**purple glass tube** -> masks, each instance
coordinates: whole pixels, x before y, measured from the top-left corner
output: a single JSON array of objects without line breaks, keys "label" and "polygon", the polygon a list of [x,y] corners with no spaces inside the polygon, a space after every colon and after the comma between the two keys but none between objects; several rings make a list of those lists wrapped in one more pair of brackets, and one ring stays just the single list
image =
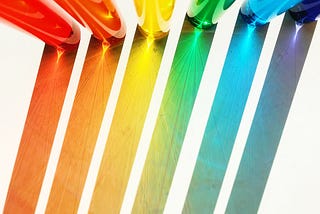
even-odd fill
[{"label": "purple glass tube", "polygon": [[320,0],[304,0],[304,1],[296,6],[289,10],[290,14],[293,18],[293,19],[297,21],[298,24],[302,24],[311,22],[317,20],[320,16]]}]

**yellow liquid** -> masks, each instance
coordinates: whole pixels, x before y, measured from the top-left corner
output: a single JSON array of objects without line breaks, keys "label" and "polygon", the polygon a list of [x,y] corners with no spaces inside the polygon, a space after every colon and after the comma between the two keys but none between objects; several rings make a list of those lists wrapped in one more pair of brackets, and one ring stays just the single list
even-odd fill
[{"label": "yellow liquid", "polygon": [[169,24],[172,14],[174,6],[175,0],[134,0],[135,5],[137,13],[139,20],[139,29],[145,36],[153,38],[159,38],[163,37],[168,34],[169,28]]}]

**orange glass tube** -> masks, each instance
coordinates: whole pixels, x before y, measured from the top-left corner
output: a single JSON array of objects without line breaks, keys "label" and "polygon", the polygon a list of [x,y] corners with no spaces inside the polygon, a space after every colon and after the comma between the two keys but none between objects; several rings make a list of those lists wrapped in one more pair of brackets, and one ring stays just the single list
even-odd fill
[{"label": "orange glass tube", "polygon": [[125,37],[126,28],[124,23],[114,4],[109,0],[83,0],[79,1],[73,0],[55,0],[56,4],[57,3],[79,22],[90,29],[95,37],[100,40],[104,42],[110,42],[110,39],[118,38],[119,39]]},{"label": "orange glass tube", "polygon": [[78,45],[80,40],[80,30],[78,26],[72,22],[72,20],[62,14],[56,6],[49,1],[39,0],[2,0],[0,3],[0,18],[4,19],[18,27],[32,34],[42,40],[46,43],[57,48],[67,50],[71,50],[75,49]]}]

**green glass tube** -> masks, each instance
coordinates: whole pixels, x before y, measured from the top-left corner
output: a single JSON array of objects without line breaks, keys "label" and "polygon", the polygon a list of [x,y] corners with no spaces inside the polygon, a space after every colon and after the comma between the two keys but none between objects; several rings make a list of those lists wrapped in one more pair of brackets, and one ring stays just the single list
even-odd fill
[{"label": "green glass tube", "polygon": [[235,0],[192,0],[192,2],[187,13],[188,18],[191,23],[197,27],[202,29],[206,29],[211,27],[219,21],[217,20],[221,17],[225,10],[226,10],[232,5]]}]

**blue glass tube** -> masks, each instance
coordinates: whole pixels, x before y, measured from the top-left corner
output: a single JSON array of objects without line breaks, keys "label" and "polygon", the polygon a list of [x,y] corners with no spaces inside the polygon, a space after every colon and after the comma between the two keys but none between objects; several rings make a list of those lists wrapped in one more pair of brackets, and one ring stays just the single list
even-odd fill
[{"label": "blue glass tube", "polygon": [[320,1],[318,0],[303,0],[302,3],[299,4],[289,10],[290,14],[293,18],[293,19],[297,21],[298,24],[302,24],[314,21],[320,18]]},{"label": "blue glass tube", "polygon": [[273,18],[278,15],[286,11],[302,1],[303,0],[246,0],[243,4],[240,10],[242,16],[247,23],[251,25],[256,26],[263,25],[267,23]]}]

